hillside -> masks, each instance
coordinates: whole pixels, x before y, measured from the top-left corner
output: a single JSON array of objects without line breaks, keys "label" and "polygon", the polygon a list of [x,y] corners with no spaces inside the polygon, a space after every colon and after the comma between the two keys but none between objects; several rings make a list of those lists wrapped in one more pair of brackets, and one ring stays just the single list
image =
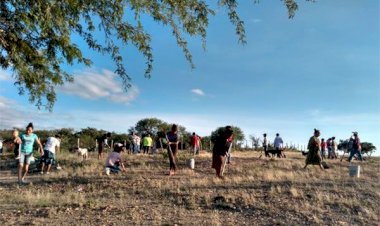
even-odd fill
[{"label": "hillside", "polygon": [[103,161],[98,161],[94,153],[90,153],[90,160],[82,163],[74,153],[63,153],[58,158],[64,170],[55,170],[49,175],[31,174],[28,178],[32,183],[28,185],[20,186],[16,183],[16,174],[13,170],[0,170],[0,221],[7,225],[42,224],[65,225],[243,225],[378,225],[379,219],[380,188],[379,179],[379,158],[372,158],[362,164],[361,178],[351,178],[348,174],[348,162],[344,161],[329,160],[330,169],[322,171],[317,166],[309,166],[307,170],[302,169],[305,158],[299,153],[287,153],[288,159],[258,159],[258,152],[233,152],[233,163],[227,166],[224,180],[216,178],[211,167],[211,153],[203,152],[195,160],[195,171],[188,169],[184,161],[190,156],[182,152],[179,157],[180,170],[177,175],[171,177],[167,176],[168,162],[164,154],[146,155],[131,155],[123,154],[127,164],[127,173],[107,176],[103,172]]}]

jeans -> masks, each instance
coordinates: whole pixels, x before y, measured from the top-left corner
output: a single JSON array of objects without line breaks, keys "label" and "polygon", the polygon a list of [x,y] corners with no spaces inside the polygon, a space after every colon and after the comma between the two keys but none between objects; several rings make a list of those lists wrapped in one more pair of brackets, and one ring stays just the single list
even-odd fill
[{"label": "jeans", "polygon": [[113,166],[107,166],[105,167],[110,169],[110,172],[114,173],[118,173],[122,170],[118,167],[120,166],[115,165]]},{"label": "jeans", "polygon": [[140,145],[136,144],[133,144],[133,153],[140,153]]},{"label": "jeans", "polygon": [[358,157],[361,162],[363,160],[362,155],[360,150],[356,149],[352,149],[350,153],[349,159],[348,159],[350,163],[352,159],[355,154],[358,154]]}]

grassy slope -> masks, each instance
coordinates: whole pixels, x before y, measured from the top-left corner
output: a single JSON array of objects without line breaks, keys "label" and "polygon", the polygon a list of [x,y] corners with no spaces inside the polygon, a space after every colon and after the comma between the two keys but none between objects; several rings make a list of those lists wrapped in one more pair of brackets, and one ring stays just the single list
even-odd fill
[{"label": "grassy slope", "polygon": [[60,160],[65,170],[54,172],[50,175],[32,175],[28,178],[34,184],[19,187],[15,182],[15,174],[9,174],[4,171],[0,171],[0,221],[9,224],[20,224],[31,223],[39,225],[51,223],[56,225],[69,224],[81,225],[96,224],[135,225],[171,225],[175,224],[188,225],[319,225],[377,225],[379,221],[380,186],[379,181],[379,160],[374,158],[362,164],[361,178],[352,179],[348,175],[347,162],[328,161],[332,168],[321,172],[317,166],[310,166],[305,170],[301,169],[304,163],[304,157],[297,153],[288,153],[288,159],[257,159],[258,154],[251,152],[234,153],[233,165],[228,165],[224,180],[216,179],[211,168],[211,155],[206,153],[196,157],[196,167],[194,171],[186,169],[185,161],[189,156],[182,153],[179,157],[179,166],[182,170],[172,177],[166,176],[168,165],[162,154],[145,156],[139,155],[124,155],[127,161],[128,172],[121,175],[103,176],[103,161],[95,160],[95,153],[91,153],[91,160],[81,163],[74,154],[61,155]]}]

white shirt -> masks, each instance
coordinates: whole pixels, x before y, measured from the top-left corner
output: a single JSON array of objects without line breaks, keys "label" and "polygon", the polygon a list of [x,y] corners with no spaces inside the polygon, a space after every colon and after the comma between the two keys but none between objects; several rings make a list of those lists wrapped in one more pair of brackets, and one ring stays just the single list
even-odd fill
[{"label": "white shirt", "polygon": [[268,146],[269,143],[267,137],[264,137],[263,144],[263,146]]},{"label": "white shirt", "polygon": [[276,136],[275,140],[274,141],[274,147],[277,148],[281,148],[283,143],[283,141],[281,137],[280,136]]},{"label": "white shirt", "polygon": [[56,149],[54,148],[59,147],[60,147],[60,142],[57,138],[53,137],[48,137],[47,142],[45,144],[44,150],[47,150],[55,154]]}]

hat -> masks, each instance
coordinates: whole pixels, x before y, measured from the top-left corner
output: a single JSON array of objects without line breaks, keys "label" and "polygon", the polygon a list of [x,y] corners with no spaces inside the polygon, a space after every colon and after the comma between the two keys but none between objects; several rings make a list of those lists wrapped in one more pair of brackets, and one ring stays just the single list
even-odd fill
[{"label": "hat", "polygon": [[353,135],[358,135],[358,132],[353,132],[352,131]]},{"label": "hat", "polygon": [[318,133],[316,132],[320,133],[320,131],[318,129],[314,128],[314,133]]}]

